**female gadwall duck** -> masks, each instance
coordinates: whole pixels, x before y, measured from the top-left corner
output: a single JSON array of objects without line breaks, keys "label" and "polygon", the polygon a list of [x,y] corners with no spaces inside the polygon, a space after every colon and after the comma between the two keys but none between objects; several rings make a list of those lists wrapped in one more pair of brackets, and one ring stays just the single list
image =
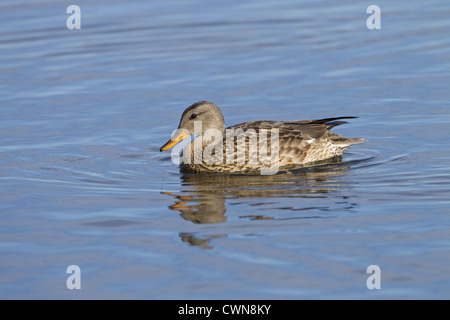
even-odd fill
[{"label": "female gadwall duck", "polygon": [[292,121],[253,121],[232,126],[225,129],[223,114],[215,104],[205,101],[201,101],[191,105],[183,112],[178,128],[168,142],[161,147],[159,151],[165,151],[175,146],[178,142],[191,137],[190,143],[185,146],[181,158],[181,166],[184,171],[199,172],[251,173],[259,170],[261,174],[274,174],[280,169],[294,169],[342,155],[345,150],[352,145],[366,141],[361,138],[346,138],[328,131],[335,126],[345,123],[342,119],[351,119],[356,117],[339,117],[314,120]]}]

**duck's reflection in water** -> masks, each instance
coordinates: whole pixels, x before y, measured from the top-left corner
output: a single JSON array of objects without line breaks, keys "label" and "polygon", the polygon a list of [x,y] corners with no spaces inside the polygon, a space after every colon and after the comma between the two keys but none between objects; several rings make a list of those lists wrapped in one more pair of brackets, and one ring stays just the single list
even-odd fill
[{"label": "duck's reflection in water", "polygon": [[[169,208],[173,210],[178,210],[184,219],[197,223],[216,223],[225,222],[227,219],[225,215],[226,210],[225,201],[225,193],[223,188],[219,190],[210,181],[208,185],[205,181],[202,183],[202,179],[196,180],[199,177],[191,176],[182,176],[183,181],[190,181],[194,183],[199,183],[197,191],[193,191],[192,194],[186,195],[178,195],[164,191],[163,194],[173,195],[177,199],[175,204],[171,205]],[[203,177],[203,181],[208,179],[207,177]]]},{"label": "duck's reflection in water", "polygon": [[222,234],[218,235],[204,236],[199,236],[195,234],[189,233],[180,233],[179,235],[182,241],[192,246],[196,246],[200,247],[204,249],[210,249],[214,248],[210,245],[210,240],[215,239],[224,237],[228,236]]},{"label": "duck's reflection in water", "polygon": [[[349,167],[343,163],[334,159],[334,161],[317,166],[291,171],[281,172],[277,175],[265,176],[228,175],[218,174],[182,174],[181,183],[186,190],[180,194],[176,194],[168,192],[163,193],[174,197],[175,203],[168,208],[180,212],[182,218],[198,224],[213,223],[222,223],[227,221],[226,210],[227,210],[226,201],[232,201],[238,199],[260,198],[265,203],[278,203],[282,205],[276,208],[297,211],[316,209],[327,209],[319,204],[315,207],[307,206],[298,208],[284,207],[280,202],[280,198],[311,198],[312,194],[316,198],[328,198],[329,194],[349,186],[341,179]],[[212,238],[223,237],[227,235],[217,235],[197,237],[195,233],[180,233],[181,239],[189,244],[206,248],[211,248],[209,243]],[[277,219],[271,216],[250,214],[243,212],[240,217],[254,220],[267,219]],[[340,198],[341,205],[347,202],[351,208],[350,199]]]}]

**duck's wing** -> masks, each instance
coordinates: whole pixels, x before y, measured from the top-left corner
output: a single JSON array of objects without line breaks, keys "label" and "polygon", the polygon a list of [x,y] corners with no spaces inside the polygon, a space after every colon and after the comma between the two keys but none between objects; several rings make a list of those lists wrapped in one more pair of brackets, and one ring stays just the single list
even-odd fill
[{"label": "duck's wing", "polygon": [[[267,150],[271,149],[272,134],[270,130],[274,129],[278,130],[278,145],[280,165],[292,165],[306,163],[323,160],[332,157],[341,155],[343,151],[353,144],[366,141],[360,138],[345,138],[339,135],[333,133],[328,130],[338,125],[346,123],[343,119],[351,119],[356,117],[335,117],[323,119],[296,121],[256,121],[244,123],[227,128],[235,133],[235,137],[249,136],[247,133],[254,131],[258,137],[258,142],[267,145]],[[234,151],[240,157],[247,157],[244,153],[238,150],[236,144]],[[261,134],[262,130],[267,130],[267,134]]]}]

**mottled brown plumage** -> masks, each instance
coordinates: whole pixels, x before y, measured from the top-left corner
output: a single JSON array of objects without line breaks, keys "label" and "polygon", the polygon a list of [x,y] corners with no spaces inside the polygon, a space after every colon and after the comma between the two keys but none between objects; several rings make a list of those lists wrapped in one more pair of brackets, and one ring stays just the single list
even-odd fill
[{"label": "mottled brown plumage", "polygon": [[[333,127],[345,123],[342,119],[350,119],[356,117],[339,117],[313,120],[291,121],[253,121],[232,126],[225,129],[223,116],[219,108],[211,102],[201,101],[188,107],[183,113],[178,127],[179,131],[171,140],[161,147],[161,151],[169,149],[182,140],[190,136],[197,135],[184,149],[181,166],[184,171],[203,172],[254,173],[260,171],[264,174],[274,174],[280,169],[293,169],[342,155],[345,150],[352,145],[366,141],[361,138],[346,138],[328,131]],[[264,173],[260,169],[269,171]]]}]

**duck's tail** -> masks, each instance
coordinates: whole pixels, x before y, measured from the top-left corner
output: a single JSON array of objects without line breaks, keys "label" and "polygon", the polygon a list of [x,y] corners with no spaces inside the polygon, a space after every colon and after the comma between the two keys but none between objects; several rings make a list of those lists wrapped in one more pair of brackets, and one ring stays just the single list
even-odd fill
[{"label": "duck's tail", "polygon": [[337,138],[333,139],[333,144],[339,147],[346,149],[352,145],[360,143],[367,142],[367,140],[363,138],[347,138],[339,136],[339,138]]}]

